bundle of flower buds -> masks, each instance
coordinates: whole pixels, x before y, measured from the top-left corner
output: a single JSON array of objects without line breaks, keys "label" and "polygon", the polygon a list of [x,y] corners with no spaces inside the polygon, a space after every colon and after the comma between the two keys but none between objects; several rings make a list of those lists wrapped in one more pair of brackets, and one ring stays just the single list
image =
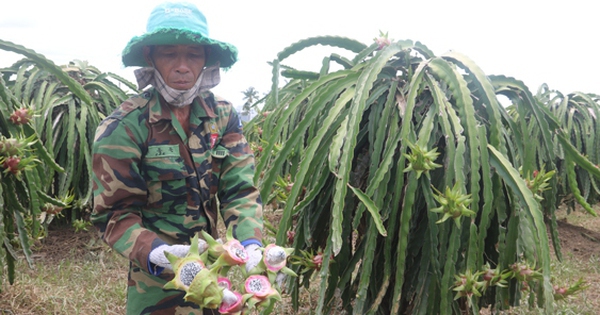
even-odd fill
[{"label": "bundle of flower buds", "polygon": [[[245,266],[249,258],[249,256],[244,247],[238,240],[234,239],[231,227],[227,232],[225,242],[218,241],[202,230],[202,238],[207,242],[208,248],[200,255],[198,247],[199,237],[197,233],[191,240],[190,252],[183,258],[164,252],[173,267],[175,276],[172,280],[165,284],[164,289],[172,289],[185,291],[185,300],[196,304],[203,308],[217,309],[222,314],[242,315],[251,313],[252,309],[272,309],[274,302],[281,300],[281,295],[275,286],[277,275],[280,273],[291,276],[297,276],[292,270],[286,267],[287,260],[294,248],[285,248],[274,244],[270,244],[263,248],[263,258],[258,265],[247,273]],[[227,276],[232,267],[239,267],[246,278],[241,294],[232,285]]]}]

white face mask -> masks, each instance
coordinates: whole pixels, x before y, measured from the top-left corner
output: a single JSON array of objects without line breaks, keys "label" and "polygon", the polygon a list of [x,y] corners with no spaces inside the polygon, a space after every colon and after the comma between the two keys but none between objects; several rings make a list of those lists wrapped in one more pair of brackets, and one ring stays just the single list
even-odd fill
[{"label": "white face mask", "polygon": [[220,83],[220,70],[218,64],[206,68],[202,71],[194,86],[186,90],[179,90],[169,87],[165,82],[158,70],[153,67],[146,67],[135,70],[134,73],[138,82],[138,88],[142,89],[149,85],[154,86],[170,105],[177,107],[183,107],[192,103],[195,97],[199,95],[200,93],[208,90],[216,86]]},{"label": "white face mask", "polygon": [[164,80],[158,70],[154,69],[154,81],[155,81],[153,85],[169,104],[175,107],[183,107],[192,103],[194,98],[197,96],[201,81],[203,77],[204,72],[201,73],[196,82],[190,89],[184,90],[180,90],[172,88],[165,83]]}]

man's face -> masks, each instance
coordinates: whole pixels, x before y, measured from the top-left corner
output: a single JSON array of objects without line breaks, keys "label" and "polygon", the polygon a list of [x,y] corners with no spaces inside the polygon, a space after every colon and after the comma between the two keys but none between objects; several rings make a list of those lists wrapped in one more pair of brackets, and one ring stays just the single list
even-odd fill
[{"label": "man's face", "polygon": [[198,45],[159,45],[152,48],[144,47],[144,51],[147,61],[152,61],[155,67],[159,72],[168,86],[178,90],[186,90],[191,88],[196,82],[205,65],[206,59],[206,54],[204,46]]}]

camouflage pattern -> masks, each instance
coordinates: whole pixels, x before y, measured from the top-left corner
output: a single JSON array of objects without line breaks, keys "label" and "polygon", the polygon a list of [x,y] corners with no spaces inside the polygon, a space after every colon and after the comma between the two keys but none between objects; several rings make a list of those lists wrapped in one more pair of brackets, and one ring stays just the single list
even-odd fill
[{"label": "camouflage pattern", "polygon": [[201,314],[201,310],[191,310],[191,305],[184,303],[180,291],[165,291],[161,287],[174,276],[171,272],[160,273],[147,262],[151,250],[162,244],[189,244],[192,235],[204,229],[216,237],[216,223],[219,212],[227,227],[232,226],[235,237],[244,243],[260,242],[262,238],[262,207],[259,192],[253,184],[254,158],[242,133],[242,124],[232,104],[208,92],[195,99],[190,112],[189,137],[162,98],[153,88],[126,101],[98,126],[93,147],[93,172],[94,206],[91,220],[107,244],[131,261],[128,283],[128,314]]}]

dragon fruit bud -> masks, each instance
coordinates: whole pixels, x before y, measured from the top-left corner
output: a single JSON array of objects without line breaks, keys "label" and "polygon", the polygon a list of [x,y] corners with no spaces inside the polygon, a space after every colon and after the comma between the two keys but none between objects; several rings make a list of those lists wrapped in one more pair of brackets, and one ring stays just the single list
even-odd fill
[{"label": "dragon fruit bud", "polygon": [[320,270],[322,264],[323,258],[323,257],[322,253],[320,253],[316,255],[312,258],[312,263],[314,264],[315,268],[315,269]]},{"label": "dragon fruit bud", "polygon": [[225,289],[223,292],[223,297],[222,302],[219,308],[219,314],[225,314],[229,315],[238,314],[242,311],[244,305],[242,296],[239,292],[235,292]]},{"label": "dragon fruit bud", "polygon": [[18,175],[20,172],[22,168],[19,164],[20,164],[21,160],[19,157],[15,156],[11,156],[3,160],[2,165],[5,170],[3,171],[6,173],[10,173],[14,175]]},{"label": "dragon fruit bud", "polygon": [[21,148],[23,145],[15,138],[7,138],[3,136],[0,140],[0,155],[9,156],[19,155]]},{"label": "dragon fruit bud", "polygon": [[168,289],[187,290],[191,285],[196,276],[203,270],[207,269],[204,262],[200,256],[198,250],[198,235],[196,234],[191,241],[190,250],[186,256],[182,258],[165,251],[165,255],[169,261],[173,269],[175,275],[173,279],[165,284],[163,288]]},{"label": "dragon fruit bud", "polygon": [[213,269],[203,268],[196,276],[186,291],[187,292],[183,299],[186,301],[192,302],[203,308],[217,309],[221,305],[223,297],[223,288],[218,285],[218,269]]},{"label": "dragon fruit bud", "polygon": [[287,231],[287,240],[289,244],[292,244],[294,241],[295,235],[295,231],[289,230],[291,231]]},{"label": "dragon fruit bud", "polygon": [[33,115],[33,111],[31,109],[25,108],[21,108],[16,110],[11,114],[9,118],[13,124],[17,125],[21,125],[26,124],[31,120]]},{"label": "dragon fruit bud", "polygon": [[388,32],[384,33],[380,31],[380,33],[379,37],[374,38],[374,41],[377,43],[378,47],[377,49],[380,50],[387,46],[388,46],[392,43],[391,42],[388,37]]},{"label": "dragon fruit bud", "polygon": [[45,203],[43,207],[42,205],[42,211],[43,211],[50,215],[58,215],[63,209],[64,208],[50,203]]}]

